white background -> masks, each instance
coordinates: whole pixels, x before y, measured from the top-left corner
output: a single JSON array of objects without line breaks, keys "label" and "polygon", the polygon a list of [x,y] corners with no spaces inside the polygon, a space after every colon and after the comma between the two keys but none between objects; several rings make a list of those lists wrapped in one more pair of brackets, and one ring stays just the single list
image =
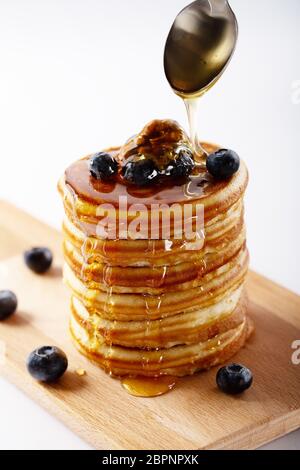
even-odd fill
[{"label": "white background", "polygon": [[[152,118],[174,118],[186,127],[186,114],[181,100],[173,94],[164,76],[162,60],[164,42],[174,17],[189,0],[0,0],[0,197],[7,199],[56,227],[60,226],[62,211],[55,184],[66,166],[83,155],[122,143]],[[238,47],[230,66],[220,81],[202,100],[199,116],[199,133],[201,138],[235,149],[247,163],[251,176],[247,197],[247,217],[249,246],[251,251],[252,268],[300,294],[300,167],[299,158],[300,136],[300,0],[230,0],[240,25],[240,35]],[[86,448],[85,444],[11,386],[0,380],[1,421],[0,448]],[[300,431],[276,446],[300,448]]]}]

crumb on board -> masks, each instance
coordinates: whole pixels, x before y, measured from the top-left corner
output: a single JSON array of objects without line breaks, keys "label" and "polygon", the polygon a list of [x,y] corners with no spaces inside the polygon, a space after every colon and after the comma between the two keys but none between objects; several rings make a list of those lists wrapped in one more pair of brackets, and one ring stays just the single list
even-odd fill
[{"label": "crumb on board", "polygon": [[77,368],[79,369],[76,369],[76,373],[78,376],[82,376],[86,375],[86,370],[81,368]]}]

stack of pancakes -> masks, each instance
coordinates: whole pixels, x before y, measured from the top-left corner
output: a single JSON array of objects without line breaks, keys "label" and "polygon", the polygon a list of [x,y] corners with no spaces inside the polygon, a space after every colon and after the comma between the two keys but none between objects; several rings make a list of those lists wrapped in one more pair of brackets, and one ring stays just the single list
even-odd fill
[{"label": "stack of pancakes", "polygon": [[[114,376],[157,376],[165,374],[176,376],[182,376],[223,363],[237,352],[244,344],[251,330],[246,314],[246,296],[244,286],[248,265],[248,255],[245,239],[243,199],[248,179],[247,169],[242,161],[239,171],[229,180],[220,182],[215,180],[202,168],[197,175],[177,186],[161,188],[158,192],[152,188],[137,190],[128,188],[121,183],[103,183],[92,178],[89,173],[89,157],[70,165],[59,183],[59,189],[63,198],[66,217],[63,224],[65,265],[64,278],[72,292],[70,329],[75,343],[79,350]],[[170,239],[124,239],[117,237],[113,240],[102,238],[97,228],[99,223],[98,206],[104,202],[114,209],[119,217],[118,195],[126,193],[129,198],[128,203],[141,202],[150,208],[150,203],[155,201],[184,204],[204,204],[204,244],[197,248],[183,239],[177,240],[172,231]],[[209,153],[216,150],[216,146],[206,144],[205,148]],[[118,155],[118,149],[110,150]]]}]

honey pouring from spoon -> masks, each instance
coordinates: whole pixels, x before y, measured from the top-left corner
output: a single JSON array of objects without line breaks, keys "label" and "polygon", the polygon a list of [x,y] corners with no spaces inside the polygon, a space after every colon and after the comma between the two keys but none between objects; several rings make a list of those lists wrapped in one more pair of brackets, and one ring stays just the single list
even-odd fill
[{"label": "honey pouring from spoon", "polygon": [[181,11],[177,16],[171,28],[166,42],[164,54],[164,66],[166,77],[174,92],[183,99],[187,110],[190,130],[190,138],[199,163],[203,162],[207,155],[198,138],[197,125],[198,104],[200,97],[208,91],[218,80],[225,70],[234,52],[238,36],[238,27],[237,20],[227,0],[196,0]]}]

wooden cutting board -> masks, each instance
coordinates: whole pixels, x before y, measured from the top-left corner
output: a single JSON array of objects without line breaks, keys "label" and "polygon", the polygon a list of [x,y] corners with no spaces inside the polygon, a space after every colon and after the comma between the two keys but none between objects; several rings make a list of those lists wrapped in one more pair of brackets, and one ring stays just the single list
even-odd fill
[{"label": "wooden cutting board", "polygon": [[[0,289],[8,288],[16,292],[19,300],[18,313],[0,325],[0,346],[6,346],[6,357],[0,361],[0,373],[57,417],[76,433],[98,449],[253,449],[300,427],[300,365],[292,365],[292,343],[300,338],[300,298],[287,290],[252,272],[249,274],[248,287],[250,302],[250,314],[255,321],[256,333],[244,349],[234,359],[250,367],[254,374],[254,386],[240,398],[227,396],[218,391],[215,384],[216,369],[181,380],[174,391],[166,395],[151,399],[135,398],[127,394],[122,388],[119,381],[112,379],[94,365],[90,363],[73,348],[67,331],[69,294],[62,283],[61,276],[62,259],[60,249],[61,236],[58,232],[7,203],[0,201]],[[34,381],[26,371],[25,362],[27,356],[36,346],[58,344],[69,357],[69,369],[59,383],[49,386],[42,385]],[[22,251],[33,245],[47,245],[55,252],[55,264],[50,273],[44,276],[36,276],[23,265]],[[85,369],[87,374],[81,378],[75,371],[79,368]]]}]

